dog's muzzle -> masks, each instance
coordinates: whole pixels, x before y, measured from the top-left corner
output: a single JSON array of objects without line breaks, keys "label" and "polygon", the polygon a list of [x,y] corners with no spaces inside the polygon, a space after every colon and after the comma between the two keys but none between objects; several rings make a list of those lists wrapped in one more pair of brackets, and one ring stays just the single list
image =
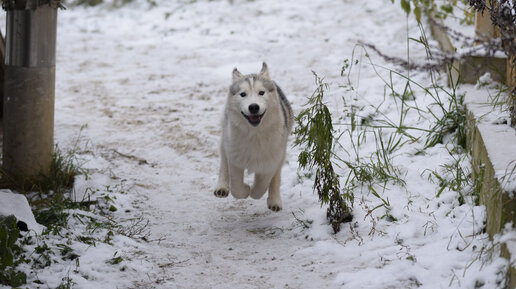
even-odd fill
[{"label": "dog's muzzle", "polygon": [[241,112],[243,116],[247,119],[250,124],[255,127],[259,125],[261,121],[261,120],[264,115],[266,111],[263,111],[265,112],[259,115],[257,114],[246,115],[244,112]]}]

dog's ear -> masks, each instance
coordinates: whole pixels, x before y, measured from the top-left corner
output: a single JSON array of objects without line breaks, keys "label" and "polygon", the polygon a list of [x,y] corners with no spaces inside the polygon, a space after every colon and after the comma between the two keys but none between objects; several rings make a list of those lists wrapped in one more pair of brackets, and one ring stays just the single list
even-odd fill
[{"label": "dog's ear", "polygon": [[244,77],[242,73],[240,73],[236,67],[233,70],[232,74],[233,80],[234,81],[235,81]]},{"label": "dog's ear", "polygon": [[265,78],[270,79],[270,77],[268,67],[266,63],[264,62],[263,62],[261,71],[260,72],[260,76],[264,77]]}]

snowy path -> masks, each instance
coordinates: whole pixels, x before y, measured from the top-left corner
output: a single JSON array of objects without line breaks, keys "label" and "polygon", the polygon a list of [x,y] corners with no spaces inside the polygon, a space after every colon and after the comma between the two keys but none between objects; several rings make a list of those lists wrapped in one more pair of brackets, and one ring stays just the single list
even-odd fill
[{"label": "snowy path", "polygon": [[[147,11],[146,4],[132,4],[119,10],[74,8],[60,12],[56,98],[56,143],[69,149],[79,134],[84,143],[83,156],[89,160],[85,166],[111,178],[114,183],[124,180],[128,191],[136,196],[133,204],[150,220],[151,242],[121,249],[130,260],[127,272],[120,272],[115,281],[98,280],[113,287],[156,288],[413,288],[423,285],[427,288],[446,287],[453,277],[449,267],[438,268],[440,264],[424,263],[430,256],[422,256],[417,267],[407,260],[411,249],[386,238],[362,246],[352,239],[349,229],[334,237],[325,222],[325,209],[321,208],[307,183],[299,185],[295,152],[290,148],[282,183],[283,211],[275,214],[269,211],[264,200],[217,199],[212,195],[218,167],[219,122],[233,66],[245,73],[257,72],[263,60],[268,62],[272,77],[280,84],[297,112],[314,89],[312,70],[332,81],[338,78],[343,60],[349,58],[358,39],[368,39],[388,54],[406,56],[406,19],[401,9],[389,1],[309,1],[237,1],[232,5],[227,1],[193,1],[187,4],[167,3]],[[372,72],[363,72],[362,89],[383,92],[383,85]],[[313,227],[305,231],[292,213],[301,219],[314,221]],[[464,266],[470,257],[458,255],[456,262]]]}]

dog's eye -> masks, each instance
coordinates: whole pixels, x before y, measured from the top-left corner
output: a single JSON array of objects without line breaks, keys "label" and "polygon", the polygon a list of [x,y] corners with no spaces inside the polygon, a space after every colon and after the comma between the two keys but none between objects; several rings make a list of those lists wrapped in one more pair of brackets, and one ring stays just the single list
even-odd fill
[{"label": "dog's eye", "polygon": [[248,95],[244,92],[243,92],[239,94],[241,95],[239,96],[244,97]]},{"label": "dog's eye", "polygon": [[259,91],[259,95],[261,96],[265,94],[265,91]]}]

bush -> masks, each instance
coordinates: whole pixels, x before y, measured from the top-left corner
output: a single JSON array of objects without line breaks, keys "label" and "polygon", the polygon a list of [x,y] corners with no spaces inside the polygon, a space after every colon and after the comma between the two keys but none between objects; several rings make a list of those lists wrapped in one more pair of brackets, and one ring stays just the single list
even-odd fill
[{"label": "bush", "polygon": [[20,231],[17,226],[17,218],[13,215],[5,217],[0,217],[0,284],[16,287],[20,286],[26,283],[26,275],[22,272],[16,271],[16,267],[22,258],[17,258],[21,252],[21,248],[16,243],[19,237]]}]

